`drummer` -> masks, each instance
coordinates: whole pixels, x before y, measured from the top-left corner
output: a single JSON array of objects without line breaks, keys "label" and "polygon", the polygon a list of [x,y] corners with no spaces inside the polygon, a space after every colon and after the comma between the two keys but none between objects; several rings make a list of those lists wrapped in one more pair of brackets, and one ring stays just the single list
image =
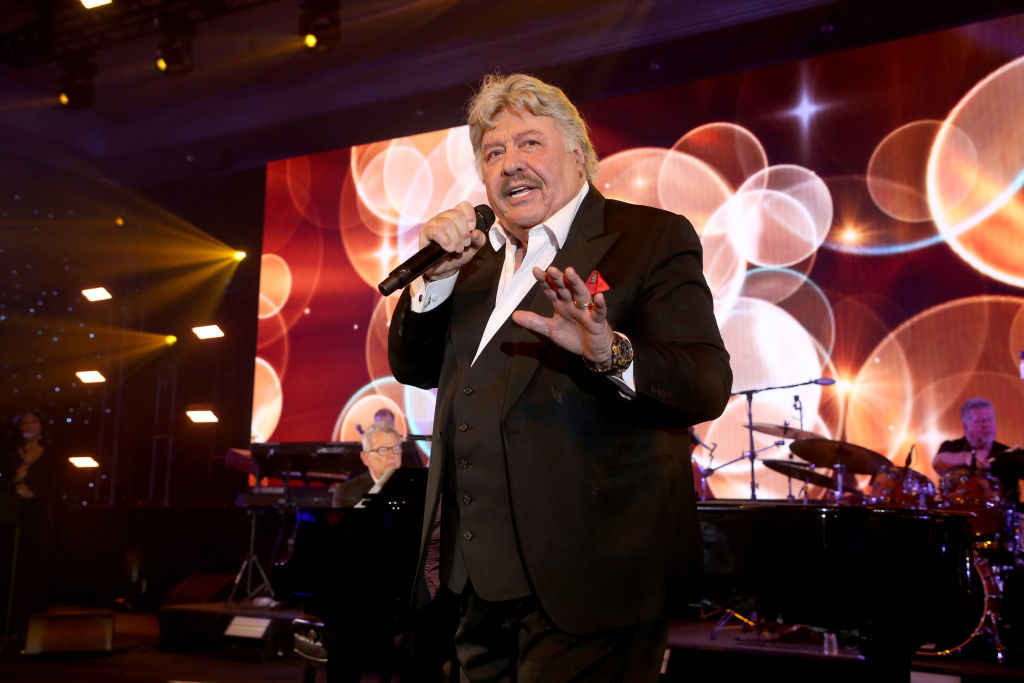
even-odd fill
[{"label": "drummer", "polygon": [[[964,435],[959,439],[943,441],[932,463],[933,468],[940,477],[953,469],[965,467],[988,471],[993,468],[993,464],[998,462],[1000,455],[1011,449],[1007,446],[995,440],[997,429],[993,404],[985,398],[970,398],[962,404],[960,412]],[[1018,479],[1015,473],[1002,471],[996,466],[994,474],[998,476],[1003,492],[1003,501],[1008,502],[1019,503]]]}]

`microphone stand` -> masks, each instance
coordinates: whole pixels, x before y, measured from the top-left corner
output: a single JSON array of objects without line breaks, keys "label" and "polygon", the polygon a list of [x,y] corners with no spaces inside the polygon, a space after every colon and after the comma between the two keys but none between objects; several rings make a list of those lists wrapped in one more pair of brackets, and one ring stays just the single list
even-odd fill
[{"label": "microphone stand", "polygon": [[[803,431],[803,413],[802,402],[798,393],[794,397],[794,409],[798,411],[799,419],[799,429]],[[795,501],[792,490],[792,477],[787,477],[788,494],[787,501],[791,503]],[[803,491],[804,504],[807,505],[807,482],[804,482]],[[791,451],[788,454],[788,460],[793,461],[794,457]],[[788,421],[784,423],[788,427]]]},{"label": "microphone stand", "polygon": [[747,409],[747,425],[749,437],[749,451],[741,457],[750,457],[750,480],[751,500],[756,500],[755,467],[755,461],[757,453],[754,446],[754,431],[752,413],[752,402],[754,394],[766,391],[791,388],[813,384],[826,385],[834,383],[834,380],[826,378],[816,378],[799,383],[754,389],[730,393],[731,397],[742,395],[746,397]]}]

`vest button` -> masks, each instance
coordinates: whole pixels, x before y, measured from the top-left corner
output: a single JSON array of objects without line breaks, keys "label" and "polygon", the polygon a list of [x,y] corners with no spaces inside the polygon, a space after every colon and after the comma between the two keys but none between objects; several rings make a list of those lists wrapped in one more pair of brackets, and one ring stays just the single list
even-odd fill
[{"label": "vest button", "polygon": [[458,464],[460,468],[464,469],[468,468],[469,464],[469,461],[464,458],[460,458],[458,461]]},{"label": "vest button", "polygon": [[473,538],[473,534],[471,531],[467,530],[463,532],[463,538],[467,541],[471,540]]},{"label": "vest button", "polygon": [[471,395],[474,391],[472,387],[467,385],[463,389],[464,396],[465,395]]},{"label": "vest button", "polygon": [[458,428],[461,432],[465,432],[469,430],[469,425],[466,423],[461,423]]},{"label": "vest button", "polygon": [[464,494],[462,498],[462,502],[466,505],[470,504],[473,500],[471,495],[467,494]]}]

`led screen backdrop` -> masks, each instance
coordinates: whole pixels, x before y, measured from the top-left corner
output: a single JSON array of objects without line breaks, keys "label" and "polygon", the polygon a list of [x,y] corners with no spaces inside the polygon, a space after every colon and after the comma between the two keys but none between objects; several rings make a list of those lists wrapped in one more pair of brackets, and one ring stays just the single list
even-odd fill
[{"label": "led screen backdrop", "polygon": [[[1024,14],[995,21],[580,106],[602,160],[596,185],[606,196],[661,207],[689,216],[703,239],[706,275],[735,374],[734,392],[751,391],[754,423],[788,424],[877,451],[902,466],[914,445],[913,467],[934,480],[931,458],[942,439],[960,436],[958,407],[967,396],[986,396],[996,404],[1001,442],[1024,441],[1024,387],[1018,357],[1024,342]],[[418,228],[428,217],[461,201],[484,202],[464,126],[276,162],[268,166],[252,437],[259,441],[352,440],[382,406],[392,409],[404,433],[430,434],[434,394],[398,385],[390,376],[386,358],[387,327],[397,295],[384,300],[375,289],[380,279],[416,249]],[[747,400],[738,394],[722,417],[697,429],[714,454],[700,447],[694,455],[703,466],[725,464],[748,449]],[[750,497],[750,464],[741,460],[718,471],[709,483],[718,497]],[[758,498],[785,498],[788,480],[757,463]],[[788,456],[775,435],[755,433],[760,459]],[[825,376],[838,380],[835,385],[772,389]]]}]

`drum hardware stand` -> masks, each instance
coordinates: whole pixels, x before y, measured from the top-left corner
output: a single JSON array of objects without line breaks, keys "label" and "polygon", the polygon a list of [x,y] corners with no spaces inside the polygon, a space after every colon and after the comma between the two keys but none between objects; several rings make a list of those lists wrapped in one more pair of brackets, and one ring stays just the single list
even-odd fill
[{"label": "drum hardware stand", "polygon": [[717,448],[718,443],[714,443],[709,447],[697,438],[694,432],[697,443],[704,447],[708,452],[708,469],[702,468],[698,465],[700,472],[700,502],[706,501],[707,493],[707,479],[716,471],[712,467],[714,452]]},{"label": "drum hardware stand", "polygon": [[[803,409],[801,400],[799,394],[795,394],[793,408],[798,411],[799,419],[799,428],[803,431]],[[792,477],[787,477],[788,496],[787,497],[787,502],[794,502],[794,498],[792,490]],[[805,506],[808,502],[807,483],[805,480],[802,487],[803,495],[803,502]],[[791,451],[788,454],[788,459],[792,461],[794,457]],[[788,421],[784,421],[784,426],[789,427]]]},{"label": "drum hardware stand", "polygon": [[[750,480],[751,500],[756,500],[755,460],[758,452],[754,445],[754,426],[752,414],[752,402],[754,394],[766,391],[791,388],[813,384],[824,386],[834,384],[836,380],[824,377],[793,384],[767,387],[731,393],[730,396],[746,396],[747,425],[749,440],[749,450],[740,457],[750,457]],[[777,442],[777,445],[781,445],[785,442]]]},{"label": "drum hardware stand", "polygon": [[[701,474],[702,482],[713,475],[717,471],[740,460],[749,459],[752,463],[751,467],[753,468],[753,462],[756,458],[758,454],[772,448],[777,448],[783,446],[785,442],[784,440],[778,440],[756,451],[752,454],[745,451],[739,456],[716,467],[703,469]],[[757,487],[752,478],[751,487],[752,493]]]},{"label": "drum hardware stand", "polygon": [[844,489],[844,481],[846,474],[846,465],[841,463],[835,463],[832,468],[836,478],[836,488],[834,496],[836,505],[842,505]]}]

